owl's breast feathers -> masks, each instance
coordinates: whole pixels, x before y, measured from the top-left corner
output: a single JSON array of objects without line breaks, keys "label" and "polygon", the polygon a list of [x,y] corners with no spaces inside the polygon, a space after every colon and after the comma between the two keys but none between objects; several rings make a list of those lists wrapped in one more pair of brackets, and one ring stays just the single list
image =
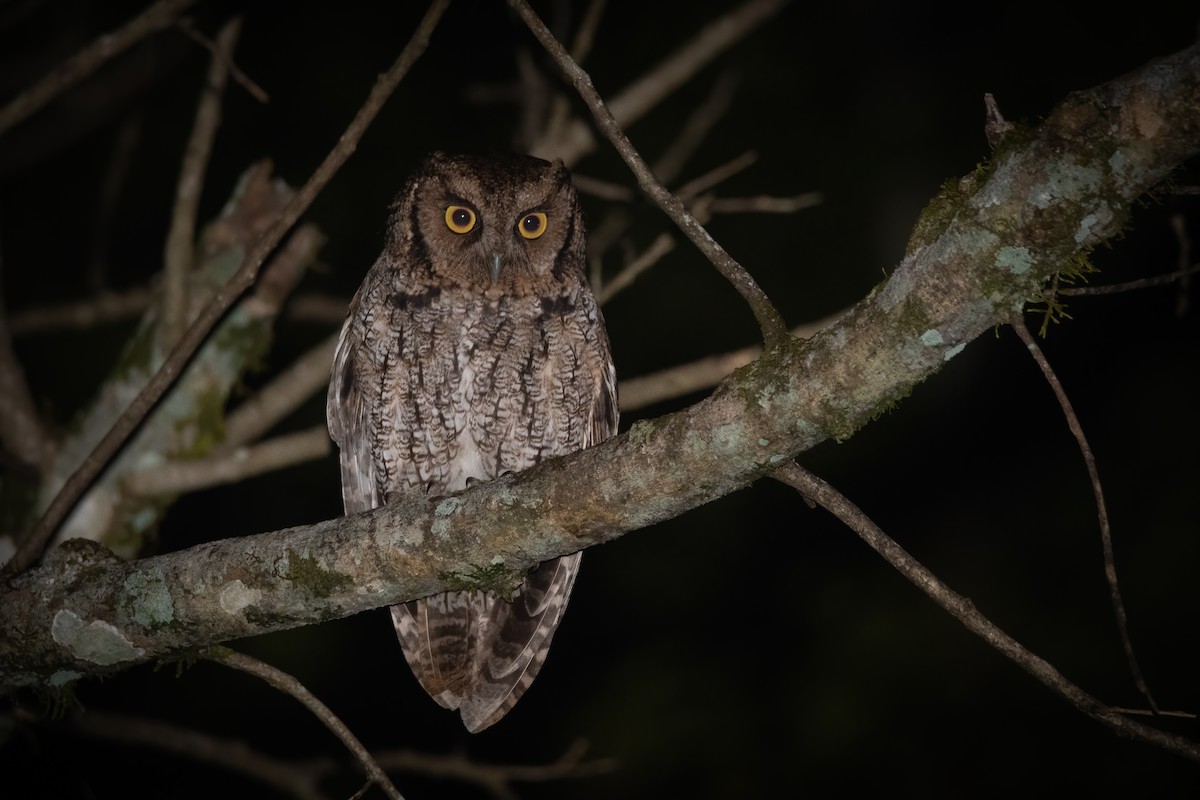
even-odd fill
[{"label": "owl's breast feathers", "polygon": [[[378,506],[392,493],[422,492],[437,496],[459,491],[471,480],[485,481],[597,443],[615,433],[617,422],[615,378],[607,338],[596,301],[582,280],[547,296],[489,297],[457,287],[405,282],[377,265],[355,298],[336,353],[328,403],[330,431],[340,447],[346,512],[354,513]],[[469,730],[482,730],[505,714],[532,681],[544,659],[578,569],[579,553],[546,562],[529,574],[511,601],[478,591],[449,593],[393,607],[393,618],[407,658],[423,687],[443,706],[459,709]]]},{"label": "owl's breast feathers", "polygon": [[[433,153],[419,165],[394,203],[384,250],[354,298],[337,347],[327,404],[330,433],[340,446],[344,502],[347,514],[369,510],[396,493],[450,494],[474,480],[485,481],[597,443],[617,431],[616,379],[602,318],[584,277],[585,227],[578,199],[566,167],[525,156],[480,156]],[[509,597],[481,591],[450,592],[392,607],[392,616],[405,656],[422,686],[442,705],[459,711],[469,731],[483,730],[505,714],[529,686],[543,662],[578,572],[579,552],[539,564]]]}]

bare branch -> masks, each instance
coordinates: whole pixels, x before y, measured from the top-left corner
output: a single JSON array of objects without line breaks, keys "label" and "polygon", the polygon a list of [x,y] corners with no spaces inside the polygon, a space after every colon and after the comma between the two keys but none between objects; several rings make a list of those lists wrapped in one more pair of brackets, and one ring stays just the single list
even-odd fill
[{"label": "bare branch", "polygon": [[196,0],[161,0],[114,32],[103,35],[54,69],[34,85],[16,97],[0,110],[0,135],[39,110],[55,98],[80,82],[108,60],[120,54],[142,39],[171,25],[186,8],[193,4]]},{"label": "bare branch", "polygon": [[358,760],[369,778],[392,800],[403,800],[401,795],[384,772],[357,738],[334,713],[295,678],[286,672],[244,654],[221,647],[210,647],[201,652],[201,657],[260,678],[273,687],[295,698],[313,713],[347,748]]},{"label": "bare branch", "polygon": [[819,192],[809,192],[790,197],[758,196],[735,198],[715,198],[709,203],[708,210],[712,214],[768,213],[773,214],[791,214],[820,204],[823,200],[823,195]]},{"label": "bare branch", "polygon": [[219,58],[225,61],[230,77],[255,99],[264,104],[269,103],[269,96],[267,92],[240,69],[232,57],[232,51],[226,51],[221,48],[219,41],[215,43],[205,36],[192,25],[189,20],[185,19],[178,22],[178,27],[187,35],[211,53],[214,58]]},{"label": "bare branch", "polygon": [[24,370],[13,349],[2,287],[0,287],[0,439],[6,450],[33,470],[39,473],[43,470],[53,451],[53,442],[37,412]]},{"label": "bare branch", "polygon": [[665,255],[674,249],[675,245],[674,237],[666,233],[661,233],[641,254],[627,265],[615,276],[601,287],[597,293],[597,301],[602,305],[608,303],[614,296],[634,282],[639,275],[654,265]]},{"label": "bare branch", "polygon": [[[619,385],[620,406],[623,413],[687,395],[715,386],[734,371],[754,361],[763,351],[759,344],[722,354],[708,356],[686,364],[679,365],[646,375],[622,380]],[[790,332],[795,339],[808,339],[845,316],[850,309],[845,309],[814,322],[794,327]]]},{"label": "bare branch", "polygon": [[321,758],[304,761],[284,761],[255,750],[244,741],[223,738],[184,728],[162,721],[117,714],[95,709],[71,717],[70,730],[97,739],[148,748],[189,758],[246,776],[298,800],[325,800],[326,795],[319,790],[319,778],[333,772],[336,766],[330,758]]},{"label": "bare branch", "polygon": [[617,768],[613,759],[582,761],[587,749],[587,743],[581,740],[576,742],[556,761],[545,765],[521,765],[473,762],[461,754],[442,756],[405,750],[394,750],[378,752],[373,755],[384,770],[395,772],[412,772],[434,777],[456,779],[483,787],[498,798],[514,797],[510,784],[515,782],[538,783],[571,778],[589,777],[610,772]]},{"label": "bare branch", "polygon": [[682,172],[685,165],[719,121],[728,111],[731,106],[737,81],[730,73],[722,73],[717,79],[705,100],[695,108],[671,144],[654,164],[654,172],[665,184],[671,184]]},{"label": "bare branch", "polygon": [[712,169],[698,177],[677,188],[675,192],[682,200],[687,201],[749,167],[757,161],[757,154],[753,151],[747,151],[731,160]]},{"label": "bare branch", "polygon": [[154,295],[154,290],[147,285],[118,292],[103,291],[92,299],[27,309],[13,314],[10,321],[10,330],[15,337],[66,329],[84,330],[103,324],[135,318],[148,308]]},{"label": "bare branch", "polygon": [[[620,125],[629,126],[671,94],[717,56],[782,10],[789,0],[750,0],[741,6],[706,26],[690,41],[650,71],[613,96],[609,110]],[[560,132],[536,143],[531,149],[532,154],[550,158],[560,158],[570,166],[595,147],[594,137],[588,125],[582,120],[575,120]]]},{"label": "bare branch", "polygon": [[198,105],[195,121],[183,156],[171,220],[164,248],[162,310],[158,334],[165,349],[172,347],[179,341],[187,325],[187,281],[192,268],[198,209],[203,186],[203,180],[221,118],[221,97],[228,79],[232,53],[240,33],[241,17],[234,17],[220,30]]},{"label": "bare branch", "polygon": [[218,450],[225,451],[254,441],[296,409],[315,393],[328,385],[330,370],[338,335],[335,333],[304,354],[255,395],[238,406],[226,417],[225,438]]},{"label": "bare branch", "polygon": [[1127,616],[1120,590],[1116,571],[1111,529],[1101,481],[1098,472],[1095,457],[1070,400],[1057,376],[1020,315],[1015,315],[1011,322],[1011,326],[1043,373],[1063,412],[1070,430],[1077,442],[1084,460],[1091,483],[1095,499],[1104,560],[1104,571],[1110,594],[1119,634],[1129,668],[1137,687],[1155,714],[1159,710],[1141,671],[1129,633]]},{"label": "bare branch", "polygon": [[333,149],[280,215],[278,220],[249,252],[235,275],[201,312],[159,370],[62,488],[19,551],[5,567],[9,570],[22,570],[35,560],[67,514],[95,478],[162,395],[166,392],[187,362],[204,341],[212,327],[255,280],[265,259],[355,149],[359,140],[384,103],[427,46],[430,35],[450,0],[434,0],[409,42],[389,70],[380,76],[364,103]]},{"label": "bare branch", "polygon": [[297,464],[322,458],[331,452],[331,443],[327,428],[322,425],[304,431],[282,435],[250,447],[241,447],[205,458],[185,461],[172,461],[129,475],[123,484],[128,491],[145,496],[158,496],[182,493],[224,484],[232,483]]},{"label": "bare branch", "polygon": [[1120,735],[1140,740],[1193,760],[1200,761],[1200,745],[1184,738],[1157,730],[1125,718],[1066,679],[1051,664],[1030,651],[981,614],[969,599],[953,591],[889,537],[863,512],[826,482],[794,463],[788,463],[774,473],[774,477],[814,500],[844,523],[912,583],[979,637],[1085,714],[1106,725]]},{"label": "bare branch", "polygon": [[687,210],[680,199],[671,193],[658,181],[632,145],[619,124],[594,88],[588,75],[569,55],[524,0],[509,0],[509,5],[518,13],[534,35],[558,64],[590,109],[601,131],[605,134],[634,174],[643,190],[680,228],[684,233],[746,300],[757,319],[765,340],[770,343],[785,337],[787,333],[782,318],[766,294],[745,269],[722,248]]},{"label": "bare branch", "polygon": [[584,63],[591,51],[597,29],[602,18],[607,4],[607,0],[590,0],[587,9],[573,40],[571,48],[572,57],[579,63]]},{"label": "bare branch", "polygon": [[1064,296],[1088,296],[1112,294],[1137,290],[1180,282],[1184,277],[1200,272],[1200,264],[1195,264],[1171,273],[1115,284],[1097,286],[1077,287],[1066,287],[1057,289],[1056,294]]}]

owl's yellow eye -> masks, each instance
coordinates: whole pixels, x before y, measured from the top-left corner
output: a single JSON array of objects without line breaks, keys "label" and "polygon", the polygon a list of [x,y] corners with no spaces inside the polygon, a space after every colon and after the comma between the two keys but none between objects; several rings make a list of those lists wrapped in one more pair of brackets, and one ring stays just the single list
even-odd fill
[{"label": "owl's yellow eye", "polygon": [[543,235],[547,227],[547,214],[540,212],[534,212],[526,215],[522,218],[517,227],[521,235],[525,238],[530,240],[538,238]]},{"label": "owl's yellow eye", "polygon": [[448,228],[452,231],[459,234],[466,234],[474,228],[476,223],[476,215],[471,209],[463,206],[455,205],[449,205],[445,212],[445,221]]}]

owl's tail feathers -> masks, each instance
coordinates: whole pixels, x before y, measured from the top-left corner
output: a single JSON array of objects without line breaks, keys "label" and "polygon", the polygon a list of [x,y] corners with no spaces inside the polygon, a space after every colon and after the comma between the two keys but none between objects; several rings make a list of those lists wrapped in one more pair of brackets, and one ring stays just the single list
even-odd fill
[{"label": "owl's tail feathers", "polygon": [[452,592],[392,607],[393,619],[405,656],[423,688],[443,707],[459,710],[466,728],[474,733],[493,725],[511,709],[533,681],[544,662],[554,632],[560,622],[578,570],[582,554],[578,553],[541,563],[528,576],[510,603],[484,592]]}]

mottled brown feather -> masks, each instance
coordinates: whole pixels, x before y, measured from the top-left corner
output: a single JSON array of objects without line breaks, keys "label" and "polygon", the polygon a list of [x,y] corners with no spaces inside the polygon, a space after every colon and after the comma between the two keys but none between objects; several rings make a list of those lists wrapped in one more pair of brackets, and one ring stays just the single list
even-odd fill
[{"label": "mottled brown feather", "polygon": [[[453,156],[434,153],[419,166],[393,205],[386,246],[352,301],[335,356],[327,404],[330,433],[340,447],[344,504],[347,514],[374,508],[397,494],[420,492],[436,497],[603,441],[617,430],[616,380],[603,319],[585,278],[585,231],[578,200],[565,167],[525,156]],[[407,660],[424,689],[441,705],[459,711],[468,730],[479,731],[493,724],[511,709],[541,668],[577,575],[580,553],[542,563],[527,575],[511,599],[482,591],[450,592],[392,607],[392,617]],[[449,205],[471,209],[476,226],[464,234],[451,231],[446,218]],[[546,214],[544,233],[530,240],[517,228],[529,214]]]}]

